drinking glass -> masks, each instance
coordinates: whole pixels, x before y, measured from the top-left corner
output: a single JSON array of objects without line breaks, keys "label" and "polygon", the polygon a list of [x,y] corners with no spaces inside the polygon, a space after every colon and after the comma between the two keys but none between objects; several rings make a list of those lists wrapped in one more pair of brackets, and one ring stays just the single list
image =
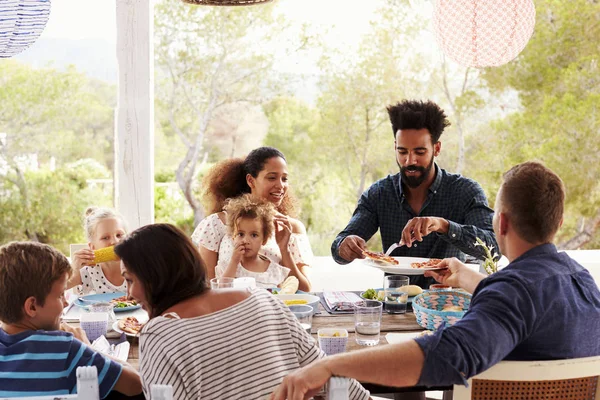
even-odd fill
[{"label": "drinking glass", "polygon": [[222,277],[220,278],[214,278],[210,280],[211,288],[212,289],[218,289],[233,288],[234,286],[234,282],[235,278],[226,277]]},{"label": "drinking glass", "polygon": [[384,276],[385,308],[386,312],[393,314],[404,314],[407,308],[408,296],[407,286],[409,285],[409,279],[407,276],[397,275]]},{"label": "drinking glass", "polygon": [[356,342],[360,345],[374,346],[378,344],[380,339],[380,329],[383,303],[381,302],[373,300],[365,300],[364,302],[358,303],[355,307],[355,322]]},{"label": "drinking glass", "polygon": [[290,305],[289,308],[298,320],[303,328],[310,334],[311,332],[312,325],[313,307],[306,305]]}]

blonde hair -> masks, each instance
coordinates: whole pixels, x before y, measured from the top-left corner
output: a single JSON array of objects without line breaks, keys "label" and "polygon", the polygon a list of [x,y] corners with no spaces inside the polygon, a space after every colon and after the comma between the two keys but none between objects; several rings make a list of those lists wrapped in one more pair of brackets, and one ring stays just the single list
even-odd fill
[{"label": "blonde hair", "polygon": [[264,201],[254,199],[249,193],[236,198],[230,199],[227,201],[224,207],[227,217],[227,225],[231,236],[233,236],[237,228],[240,219],[246,218],[249,219],[258,219],[262,222],[263,240],[263,246],[271,236],[273,232],[274,228],[273,218],[275,213],[275,208],[271,203]]},{"label": "blonde hair", "polygon": [[115,219],[120,220],[123,227],[126,232],[128,231],[126,222],[123,216],[112,209],[108,208],[91,206],[87,208],[84,214],[84,222],[83,226],[86,234],[87,240],[91,242],[93,239],[98,223],[103,220],[108,219]]}]

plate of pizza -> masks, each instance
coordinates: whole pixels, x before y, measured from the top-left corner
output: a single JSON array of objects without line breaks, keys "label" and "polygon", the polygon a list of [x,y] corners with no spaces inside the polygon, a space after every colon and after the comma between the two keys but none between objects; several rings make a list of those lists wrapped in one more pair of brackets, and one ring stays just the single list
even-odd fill
[{"label": "plate of pizza", "polygon": [[369,260],[372,262],[384,265],[398,265],[399,263],[396,259],[395,257],[387,256],[386,254],[382,253],[374,252],[367,250],[363,250],[362,254]]},{"label": "plate of pizza", "polygon": [[393,274],[410,275],[423,275],[425,271],[433,271],[442,269],[436,267],[440,260],[439,259],[435,259],[412,257],[391,257],[395,263],[387,262],[382,262],[368,257],[363,261],[368,265],[379,269],[387,273]]},{"label": "plate of pizza", "polygon": [[[396,264],[380,262],[369,258],[364,259],[363,262],[372,267],[377,268],[389,274],[414,275],[423,275],[425,271],[437,271],[443,269],[436,266],[442,260],[433,258],[407,257],[391,257],[397,262]],[[465,264],[474,271],[479,271],[479,264]]]},{"label": "plate of pizza", "polygon": [[133,311],[142,307],[134,300],[127,298],[126,293],[122,292],[116,292],[114,293],[92,294],[79,297],[74,301],[74,304],[80,307],[85,308],[97,303],[111,303],[113,306],[113,311],[116,312]]},{"label": "plate of pizza", "polygon": [[134,337],[138,335],[142,328],[144,324],[139,321],[136,317],[127,317],[122,319],[115,321],[112,326],[113,330],[120,333],[124,333],[125,335]]}]

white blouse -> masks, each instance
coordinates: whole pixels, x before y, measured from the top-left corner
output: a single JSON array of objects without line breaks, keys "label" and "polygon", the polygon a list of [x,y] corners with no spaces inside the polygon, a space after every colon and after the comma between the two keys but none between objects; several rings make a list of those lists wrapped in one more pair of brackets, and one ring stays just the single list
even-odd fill
[{"label": "white blouse", "polygon": [[[257,288],[273,288],[278,286],[289,276],[290,269],[275,263],[269,259],[270,263],[266,271],[264,272],[255,272],[248,270],[240,263],[238,264],[235,276],[236,278],[245,277],[251,277],[255,279]],[[227,265],[219,262],[216,268],[216,277],[220,278],[225,272]]]},{"label": "white blouse", "polygon": [[[210,215],[201,221],[192,235],[192,241],[197,245],[201,245],[207,249],[218,253],[218,259],[217,266],[221,268],[226,268],[230,261],[233,253],[234,243],[228,232],[227,226],[222,222],[217,213]],[[292,233],[288,246],[288,248],[294,260],[298,264],[311,265],[313,256],[312,251],[307,234]],[[273,233],[265,245],[262,246],[260,254],[268,258],[276,264],[281,264],[282,259],[280,250],[277,244]]]},{"label": "white blouse", "polygon": [[102,268],[99,264],[94,266],[85,266],[80,269],[80,273],[82,284],[77,286],[77,291],[80,295],[109,293],[122,292],[128,291],[125,280],[122,285],[118,286],[113,285],[106,277],[103,272]]}]

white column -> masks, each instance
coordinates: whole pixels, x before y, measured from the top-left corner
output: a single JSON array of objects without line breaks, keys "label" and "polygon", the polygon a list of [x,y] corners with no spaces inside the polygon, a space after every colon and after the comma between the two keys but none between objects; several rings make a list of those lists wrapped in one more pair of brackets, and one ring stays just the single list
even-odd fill
[{"label": "white column", "polygon": [[115,161],[115,206],[125,216],[131,230],[153,222],[154,218],[154,57],[153,44],[153,0],[116,0],[117,28],[117,56],[119,75],[118,102],[116,114]]}]

